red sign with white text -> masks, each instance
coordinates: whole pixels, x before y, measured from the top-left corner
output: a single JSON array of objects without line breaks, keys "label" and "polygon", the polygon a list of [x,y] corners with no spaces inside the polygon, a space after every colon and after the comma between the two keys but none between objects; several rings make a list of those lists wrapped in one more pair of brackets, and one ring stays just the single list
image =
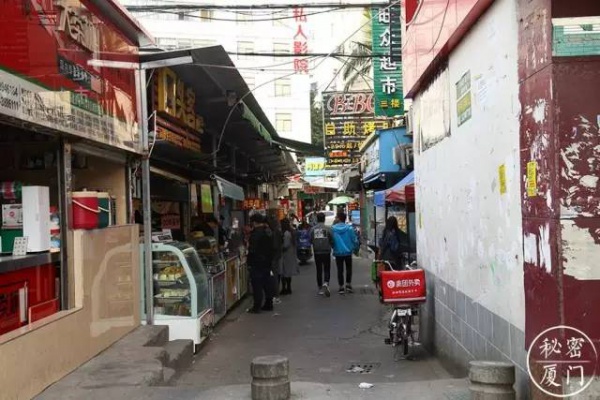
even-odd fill
[{"label": "red sign with white text", "polygon": [[68,133],[132,151],[141,152],[137,119],[136,91],[134,70],[92,67],[87,63],[93,59],[108,59],[132,62],[138,62],[138,49],[130,43],[86,0],[7,0],[0,2],[0,68],[5,71],[0,77],[0,114],[31,122],[50,129]]}]

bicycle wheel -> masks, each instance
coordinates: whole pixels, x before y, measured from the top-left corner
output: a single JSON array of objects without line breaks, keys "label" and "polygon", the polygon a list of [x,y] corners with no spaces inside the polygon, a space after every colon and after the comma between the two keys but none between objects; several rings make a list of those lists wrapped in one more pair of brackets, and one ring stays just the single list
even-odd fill
[{"label": "bicycle wheel", "polygon": [[409,338],[410,322],[411,324],[410,318],[404,317],[403,317],[400,325],[402,326],[402,347],[403,355],[405,358],[408,356],[409,346]]}]

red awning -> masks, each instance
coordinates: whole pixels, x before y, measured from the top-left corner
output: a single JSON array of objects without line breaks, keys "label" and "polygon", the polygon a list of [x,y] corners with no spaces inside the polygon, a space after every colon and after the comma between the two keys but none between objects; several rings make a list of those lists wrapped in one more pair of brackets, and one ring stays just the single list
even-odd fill
[{"label": "red awning", "polygon": [[411,203],[415,201],[415,197],[414,172],[411,172],[404,178],[398,183],[389,189],[385,191],[385,202]]}]

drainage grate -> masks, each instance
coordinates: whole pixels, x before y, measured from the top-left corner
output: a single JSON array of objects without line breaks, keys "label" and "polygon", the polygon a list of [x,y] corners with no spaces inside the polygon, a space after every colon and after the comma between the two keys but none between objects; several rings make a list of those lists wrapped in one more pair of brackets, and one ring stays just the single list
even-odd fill
[{"label": "drainage grate", "polygon": [[360,287],[355,289],[355,293],[360,294],[369,295],[373,295],[377,294],[376,289],[372,287]]},{"label": "drainage grate", "polygon": [[371,374],[374,370],[380,366],[380,363],[354,363],[349,366],[349,368],[345,371],[349,373],[362,374]]}]

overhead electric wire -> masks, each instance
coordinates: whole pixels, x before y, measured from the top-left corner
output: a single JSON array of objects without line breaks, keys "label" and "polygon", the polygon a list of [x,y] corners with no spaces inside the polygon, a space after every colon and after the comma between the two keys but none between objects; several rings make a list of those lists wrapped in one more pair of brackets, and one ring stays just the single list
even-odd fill
[{"label": "overhead electric wire", "polygon": [[362,9],[366,8],[375,7],[388,8],[390,3],[382,1],[380,2],[354,3],[348,3],[344,4],[340,2],[300,4],[265,4],[243,5],[234,4],[228,5],[200,4],[183,4],[179,3],[156,5],[136,5],[126,6],[127,10],[136,12],[139,11],[152,11],[155,9],[166,9],[197,10],[271,10],[296,9],[300,8],[305,9],[334,8],[338,7],[347,9],[358,8]]},{"label": "overhead electric wire", "polygon": [[[182,15],[186,17],[212,21],[234,22],[238,23],[243,22],[243,23],[264,22],[270,22],[297,18],[298,17],[293,15],[285,16],[268,18],[256,19],[246,19],[242,20],[238,19],[224,18],[214,17],[198,15],[191,14],[187,12],[167,9],[153,9],[152,12],[156,13],[173,14],[178,15]],[[304,17],[308,17],[316,15],[328,13],[336,11],[343,10],[343,8],[335,8],[326,10],[303,14]],[[132,11],[135,12],[145,12],[143,11]]]},{"label": "overhead electric wire", "polygon": [[[219,153],[224,134],[230,119],[236,109],[236,105],[242,104],[244,99],[255,91],[263,86],[276,81],[296,74],[295,72],[264,82],[250,90],[238,99],[236,103],[232,106],[224,123],[217,142],[217,148],[210,154],[214,156]],[[397,0],[384,7],[380,8],[380,11],[376,15],[372,15],[366,22],[348,36],[340,43],[312,69],[316,69],[322,65],[327,58],[334,54],[335,50],[345,43],[364,28],[366,25],[371,23],[375,16],[380,14],[382,10],[387,9],[400,3],[404,0]]]}]

